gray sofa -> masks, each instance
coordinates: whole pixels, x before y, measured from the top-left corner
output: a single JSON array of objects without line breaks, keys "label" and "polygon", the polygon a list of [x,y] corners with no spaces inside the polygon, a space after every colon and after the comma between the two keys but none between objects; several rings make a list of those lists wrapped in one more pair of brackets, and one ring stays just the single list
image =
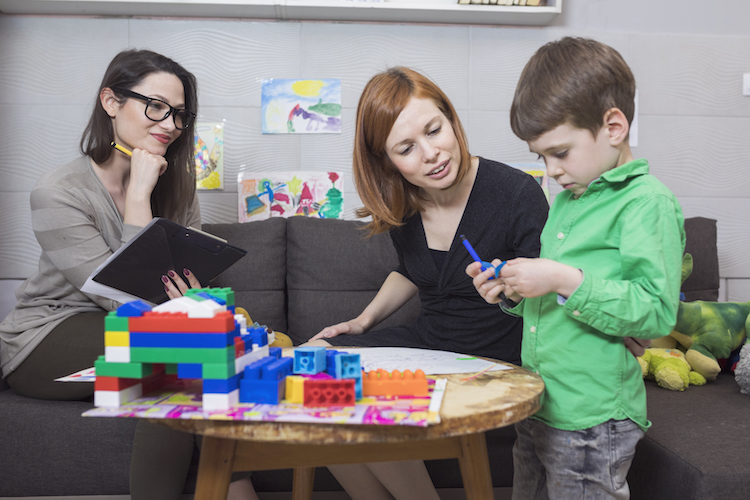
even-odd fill
[{"label": "gray sofa", "polygon": [[[246,256],[211,284],[215,286],[230,286],[235,290],[237,304],[246,308],[254,320],[288,334],[298,345],[327,325],[352,318],[367,305],[397,261],[389,236],[364,237],[361,222],[292,218],[249,223],[205,225],[205,230],[249,251]],[[719,380],[704,387],[691,387],[683,393],[674,393],[649,385],[649,408],[654,425],[640,445],[630,476],[634,499],[750,498],[750,468],[740,450],[750,449],[750,439],[743,430],[750,405],[750,397],[741,395],[731,375],[721,375]],[[6,387],[0,387],[0,421],[4,430],[0,446],[0,497],[28,496],[127,495],[130,453],[135,421],[126,419],[80,418],[81,413],[93,405],[87,402],[47,402],[20,397]],[[690,299],[715,300],[718,296],[718,263],[716,259],[715,220],[691,219],[686,222],[696,270],[683,287]],[[487,436],[494,487],[512,486],[511,447],[515,437],[512,427],[488,432]],[[428,461],[427,466],[437,488],[461,488],[460,472],[456,460]],[[254,473],[253,480],[258,491],[290,491],[292,475],[289,470]],[[379,327],[411,321],[419,312],[419,301],[416,297]],[[341,489],[326,469],[317,469],[315,487],[319,492]],[[186,494],[194,490],[195,468],[186,484]]]}]

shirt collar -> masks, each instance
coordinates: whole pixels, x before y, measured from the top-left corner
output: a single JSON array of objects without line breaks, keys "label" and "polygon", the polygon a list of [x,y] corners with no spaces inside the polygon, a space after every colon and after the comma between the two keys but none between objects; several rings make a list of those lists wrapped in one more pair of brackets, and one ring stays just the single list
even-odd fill
[{"label": "shirt collar", "polygon": [[622,182],[630,178],[648,174],[649,172],[649,166],[646,159],[636,159],[617,167],[602,174],[600,178],[601,179],[609,183],[617,183]]}]

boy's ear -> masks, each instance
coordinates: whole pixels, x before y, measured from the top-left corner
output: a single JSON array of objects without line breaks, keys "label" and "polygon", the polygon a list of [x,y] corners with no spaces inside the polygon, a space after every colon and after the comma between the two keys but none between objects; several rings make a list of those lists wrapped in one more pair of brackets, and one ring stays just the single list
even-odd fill
[{"label": "boy's ear", "polygon": [[604,114],[604,125],[607,129],[609,134],[610,142],[611,146],[619,146],[623,141],[627,140],[629,133],[629,123],[623,112],[618,108],[611,108]]}]

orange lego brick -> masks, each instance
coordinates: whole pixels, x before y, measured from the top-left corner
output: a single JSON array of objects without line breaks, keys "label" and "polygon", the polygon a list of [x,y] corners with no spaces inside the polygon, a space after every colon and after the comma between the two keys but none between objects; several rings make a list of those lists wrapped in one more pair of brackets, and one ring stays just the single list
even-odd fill
[{"label": "orange lego brick", "polygon": [[396,369],[391,373],[383,369],[376,370],[378,371],[373,370],[367,373],[363,373],[362,383],[363,387],[363,396],[427,396],[429,393],[428,382],[423,371],[419,369],[414,372],[407,370],[402,373]]},{"label": "orange lego brick", "polygon": [[212,318],[188,318],[187,313],[161,313],[150,311],[145,313],[140,317],[131,317],[129,324],[130,332],[151,332],[208,333],[224,333],[233,331],[235,327],[233,314],[229,311],[222,311],[218,313]]}]

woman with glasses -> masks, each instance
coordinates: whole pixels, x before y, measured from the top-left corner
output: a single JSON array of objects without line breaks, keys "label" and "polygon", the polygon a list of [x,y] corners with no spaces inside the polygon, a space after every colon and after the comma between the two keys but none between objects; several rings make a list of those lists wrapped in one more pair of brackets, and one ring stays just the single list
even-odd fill
[{"label": "woman with glasses", "polygon": [[[31,191],[31,225],[42,250],[38,270],[17,289],[17,306],[0,325],[0,366],[8,384],[21,396],[52,400],[87,400],[93,395],[93,384],[53,382],[57,378],[88,368],[104,351],[104,316],[122,304],[80,291],[88,276],[118,248],[137,234],[154,217],[167,218],[182,225],[200,228],[200,210],[191,168],[197,100],[196,78],[170,58],[150,51],[127,50],[116,55],[107,68],[97,93],[94,108],[79,145],[83,156],[43,175]],[[194,447],[193,436],[153,425],[137,425],[131,468],[131,493],[133,500],[180,498]],[[187,270],[177,269],[162,278],[166,299],[180,296],[187,288],[200,286],[198,279]],[[248,499],[255,496],[251,486],[243,485]]]}]

